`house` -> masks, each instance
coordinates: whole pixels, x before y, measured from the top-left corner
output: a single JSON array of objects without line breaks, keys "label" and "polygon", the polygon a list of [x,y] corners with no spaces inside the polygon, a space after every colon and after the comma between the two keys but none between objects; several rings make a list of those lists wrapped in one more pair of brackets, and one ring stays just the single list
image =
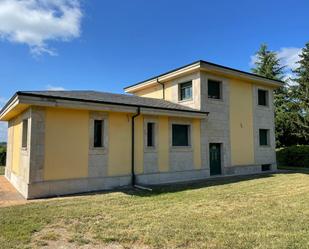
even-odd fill
[{"label": "house", "polygon": [[117,94],[89,91],[27,91],[17,92],[8,102],[0,112],[0,120],[9,122],[8,137],[6,177],[22,194],[26,198],[32,198],[114,188],[131,184],[148,185],[205,179],[215,175],[233,175],[257,173],[276,170],[274,122],[273,90],[281,86],[282,82],[204,61],[198,61],[130,86],[124,89],[127,94]]}]

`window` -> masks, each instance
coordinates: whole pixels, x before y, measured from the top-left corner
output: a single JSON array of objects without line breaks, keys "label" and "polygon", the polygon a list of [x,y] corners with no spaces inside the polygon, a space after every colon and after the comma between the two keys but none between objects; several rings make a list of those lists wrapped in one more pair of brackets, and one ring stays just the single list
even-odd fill
[{"label": "window", "polygon": [[28,140],[28,119],[24,119],[26,120],[23,120],[22,125],[22,148],[26,148],[25,149],[27,148]]},{"label": "window", "polygon": [[259,132],[259,141],[261,146],[265,146],[269,145],[269,130],[265,129],[260,129]]},{"label": "window", "polygon": [[147,124],[147,147],[155,147],[155,135],[154,137],[155,129],[155,123],[150,122],[148,123]]},{"label": "window", "polygon": [[175,124],[173,124],[172,127],[172,146],[188,146],[190,145],[189,140],[190,125]]},{"label": "window", "polygon": [[221,88],[222,82],[213,80],[211,80],[209,78],[208,83],[208,98],[215,99],[221,99]]},{"label": "window", "polygon": [[265,106],[269,105],[268,104],[268,92],[269,91],[265,90],[258,89],[258,105]]},{"label": "window", "polygon": [[182,83],[180,84],[179,97],[180,100],[187,100],[192,99],[192,81],[184,83]]},{"label": "window", "polygon": [[103,120],[94,120],[94,136],[93,145],[95,148],[102,147],[103,147],[103,131],[104,125]]},{"label": "window", "polygon": [[271,165],[269,164],[262,164],[261,167],[262,172],[263,171],[267,171],[271,170]]}]

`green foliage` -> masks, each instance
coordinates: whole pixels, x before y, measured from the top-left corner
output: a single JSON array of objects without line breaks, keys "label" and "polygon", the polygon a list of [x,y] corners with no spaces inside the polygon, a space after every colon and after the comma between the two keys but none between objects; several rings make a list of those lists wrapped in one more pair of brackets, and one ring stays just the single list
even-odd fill
[{"label": "green foliage", "polygon": [[2,166],[6,164],[6,146],[0,146],[0,166]]},{"label": "green foliage", "polygon": [[298,68],[293,71],[297,77],[293,79],[298,85],[294,87],[293,95],[293,99],[294,107],[297,112],[299,117],[297,121],[298,131],[297,135],[304,140],[305,144],[309,144],[309,41],[302,50],[302,52],[300,55],[300,61],[298,61]]},{"label": "green foliage", "polygon": [[309,145],[302,145],[300,146],[293,146],[285,148],[278,150],[276,154],[277,156],[277,161],[279,165],[287,165],[297,167],[308,167],[309,169]]}]

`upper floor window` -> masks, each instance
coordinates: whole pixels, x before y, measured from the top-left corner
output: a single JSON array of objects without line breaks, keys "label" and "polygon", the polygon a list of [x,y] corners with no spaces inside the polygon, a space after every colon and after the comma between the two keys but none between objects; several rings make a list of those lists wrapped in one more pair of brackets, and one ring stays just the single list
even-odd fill
[{"label": "upper floor window", "polygon": [[215,99],[220,99],[222,98],[221,93],[221,88],[222,82],[220,81],[213,80],[209,79],[208,82],[208,98]]},{"label": "upper floor window", "polygon": [[172,146],[189,146],[190,144],[190,125],[177,124],[173,124],[172,127]]},{"label": "upper floor window", "polygon": [[148,122],[147,125],[147,147],[155,147],[155,123],[151,122]]},{"label": "upper floor window", "polygon": [[97,148],[102,147],[103,147],[103,136],[104,132],[103,131],[104,127],[104,123],[103,120],[94,120],[94,132],[93,147]]},{"label": "upper floor window", "polygon": [[269,145],[269,130],[267,129],[259,129],[259,143],[261,146],[265,146]]},{"label": "upper floor window", "polygon": [[258,105],[267,106],[268,104],[268,91],[266,90],[258,89]]},{"label": "upper floor window", "polygon": [[22,122],[22,148],[26,149],[27,148],[28,140],[28,119],[24,119]]},{"label": "upper floor window", "polygon": [[182,83],[179,85],[179,100],[188,100],[192,99],[192,81],[188,82]]}]

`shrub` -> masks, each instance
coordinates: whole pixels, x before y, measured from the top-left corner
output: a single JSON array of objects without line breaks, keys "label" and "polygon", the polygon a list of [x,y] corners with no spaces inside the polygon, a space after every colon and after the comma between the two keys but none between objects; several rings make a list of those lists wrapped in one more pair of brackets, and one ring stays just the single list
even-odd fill
[{"label": "shrub", "polygon": [[278,165],[285,166],[305,167],[309,167],[309,145],[301,145],[299,146],[293,146],[281,149],[276,152]]},{"label": "shrub", "polygon": [[4,166],[6,163],[6,147],[0,147],[0,166]]}]

